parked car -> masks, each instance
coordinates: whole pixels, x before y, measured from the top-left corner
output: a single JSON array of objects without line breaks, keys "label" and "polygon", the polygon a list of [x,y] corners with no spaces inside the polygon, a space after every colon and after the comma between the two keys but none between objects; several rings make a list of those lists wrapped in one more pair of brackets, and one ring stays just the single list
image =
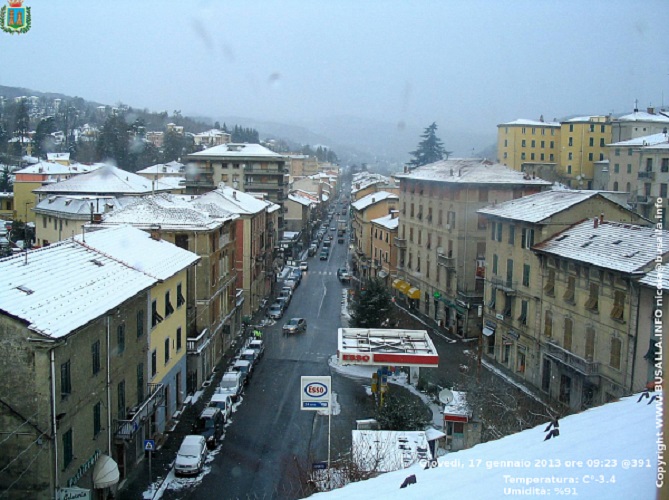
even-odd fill
[{"label": "parked car", "polygon": [[184,439],[177,453],[175,464],[175,475],[179,476],[196,475],[201,472],[208,452],[205,437],[201,435],[187,435]]},{"label": "parked car", "polygon": [[281,319],[283,315],[283,308],[281,304],[276,302],[270,306],[270,307],[268,311],[268,316],[273,319]]},{"label": "parked car", "polygon": [[219,409],[223,417],[224,425],[228,421],[231,415],[233,402],[231,397],[229,394],[221,393],[214,393],[210,401],[209,406],[214,407]]},{"label": "parked car", "polygon": [[207,448],[211,449],[215,448],[219,441],[223,433],[224,429],[225,419],[220,408],[214,407],[208,407],[203,410],[193,427],[193,432],[205,436]]},{"label": "parked car", "polygon": [[252,339],[248,344],[248,348],[253,350],[256,351],[258,358],[259,359],[263,357],[265,349],[265,346],[263,341],[259,339]]},{"label": "parked car", "polygon": [[308,262],[306,261],[301,261],[300,264],[300,271],[308,271]]},{"label": "parked car", "polygon": [[257,355],[255,351],[247,348],[241,351],[239,359],[249,361],[253,365],[257,364],[258,359]]},{"label": "parked car", "polygon": [[323,249],[320,254],[319,260],[327,260],[329,256],[329,252],[327,249]]},{"label": "parked car", "polygon": [[302,271],[299,267],[295,267],[291,272],[290,278],[296,282],[298,286],[301,284],[302,275]]},{"label": "parked car", "polygon": [[297,281],[293,279],[286,279],[288,280],[284,280],[284,287],[289,287],[294,291],[298,285]]},{"label": "parked car", "polygon": [[307,321],[303,318],[292,318],[289,322],[283,325],[283,334],[300,333],[306,333],[307,325]]},{"label": "parked car", "polygon": [[244,360],[237,360],[233,365],[231,370],[239,372],[244,376],[244,384],[248,384],[253,371],[253,367],[251,362]]},{"label": "parked car", "polygon": [[278,303],[281,307],[283,312],[285,313],[285,312],[288,307],[289,303],[289,299],[288,299],[285,297],[277,297],[276,299],[276,303]]},{"label": "parked car", "polygon": [[318,248],[318,244],[314,244],[312,243],[308,249],[308,256],[310,257],[314,256]]},{"label": "parked car", "polygon": [[280,299],[285,299],[286,303],[286,308],[288,304],[289,304],[292,297],[292,289],[291,291],[289,287],[284,287],[279,293],[277,300]]},{"label": "parked car", "polygon": [[227,395],[229,395],[234,403],[240,398],[243,390],[244,378],[242,373],[237,371],[231,371],[224,373],[216,393]]}]

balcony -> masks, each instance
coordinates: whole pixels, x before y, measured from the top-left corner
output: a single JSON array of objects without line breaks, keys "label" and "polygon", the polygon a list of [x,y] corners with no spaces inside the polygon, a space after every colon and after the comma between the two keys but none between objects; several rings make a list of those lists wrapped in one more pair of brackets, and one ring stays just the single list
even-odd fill
[{"label": "balcony", "polygon": [[213,175],[212,173],[208,173],[204,170],[200,170],[196,174],[190,175],[186,178],[185,185],[190,186],[214,186]]},{"label": "balcony", "polygon": [[141,429],[143,424],[155,413],[157,407],[164,404],[165,396],[164,388],[163,384],[156,384],[148,383],[147,388],[149,395],[142,404],[128,412],[128,420],[116,420],[116,431],[115,435],[116,439],[125,440],[129,440]]},{"label": "balcony", "polygon": [[640,204],[647,204],[652,203],[652,200],[650,196],[648,195],[637,195],[637,202]]},{"label": "balcony", "polygon": [[394,243],[396,247],[402,249],[406,249],[407,247],[407,241],[405,238],[401,238],[395,237],[394,239]]},{"label": "balcony", "polygon": [[546,354],[555,360],[586,376],[600,376],[600,363],[588,361],[580,357],[575,355],[569,351],[552,342],[547,342],[545,346],[547,350]]},{"label": "balcony", "polygon": [[504,293],[508,295],[515,295],[516,293],[517,282],[509,281],[510,280],[505,280],[499,277],[492,277],[491,282],[493,286]]},{"label": "balcony", "polygon": [[206,327],[197,337],[191,338],[187,338],[186,342],[187,346],[187,354],[199,354],[209,341],[210,339],[209,331]]},{"label": "balcony", "polygon": [[654,180],[655,176],[653,171],[639,171],[638,173],[638,177],[639,179],[643,179]]},{"label": "balcony", "polygon": [[455,259],[452,255],[452,253],[450,257],[448,254],[441,253],[437,253],[437,265],[441,266],[448,269],[455,269]]}]

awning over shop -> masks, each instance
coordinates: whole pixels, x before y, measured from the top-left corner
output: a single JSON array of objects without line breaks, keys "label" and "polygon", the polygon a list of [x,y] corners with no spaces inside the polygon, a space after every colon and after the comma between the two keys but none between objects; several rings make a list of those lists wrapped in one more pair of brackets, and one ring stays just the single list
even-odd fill
[{"label": "awning over shop", "polygon": [[406,293],[409,298],[419,300],[421,297],[421,293],[419,289],[415,287],[411,287]]},{"label": "awning over shop", "polygon": [[483,328],[483,335],[488,336],[492,336],[495,332],[495,330],[490,328],[486,326],[486,327]]},{"label": "awning over shop", "polygon": [[93,481],[95,489],[100,489],[112,486],[118,483],[120,476],[117,463],[110,457],[108,455],[102,454],[96,462],[93,472]]},{"label": "awning over shop", "polygon": [[395,279],[394,281],[393,279],[392,287],[400,291],[401,293],[406,294],[411,287],[411,285],[407,282],[403,280],[399,279]]}]

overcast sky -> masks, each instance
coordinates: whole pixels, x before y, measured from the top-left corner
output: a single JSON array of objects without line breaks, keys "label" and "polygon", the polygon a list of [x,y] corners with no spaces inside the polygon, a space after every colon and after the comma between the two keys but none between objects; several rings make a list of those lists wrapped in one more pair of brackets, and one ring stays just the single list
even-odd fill
[{"label": "overcast sky", "polygon": [[62,93],[108,104],[123,103],[154,111],[179,109],[184,115],[233,116],[293,122],[340,114],[424,127],[435,121],[442,127],[496,135],[496,124],[520,118],[549,119],[575,114],[599,114],[629,112],[638,98],[640,107],[669,103],[669,49],[665,38],[669,21],[669,4],[666,0],[622,1],[612,0],[512,1],[296,0],[124,1],[24,0],[32,9],[32,29],[21,36],[0,32],[0,84]]}]

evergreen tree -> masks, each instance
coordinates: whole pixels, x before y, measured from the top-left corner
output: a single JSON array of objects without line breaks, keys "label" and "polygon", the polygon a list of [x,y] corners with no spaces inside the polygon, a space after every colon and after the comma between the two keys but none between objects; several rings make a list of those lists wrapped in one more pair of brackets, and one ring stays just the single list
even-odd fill
[{"label": "evergreen tree", "polygon": [[114,114],[108,117],[101,129],[97,143],[97,147],[98,159],[104,161],[113,160],[119,168],[127,169],[128,163],[129,135],[129,128],[123,116],[119,114]]},{"label": "evergreen tree", "polygon": [[56,151],[55,142],[53,138],[50,134],[56,131],[56,123],[53,116],[49,116],[40,120],[37,125],[33,140],[33,155],[39,157],[45,157],[47,153],[54,152]]},{"label": "evergreen tree", "polygon": [[398,391],[389,392],[385,395],[383,405],[379,407],[375,416],[381,430],[410,431],[422,431],[431,421],[431,412],[421,401],[408,395],[401,395]]},{"label": "evergreen tree", "polygon": [[14,127],[14,135],[22,139],[27,138],[29,134],[30,130],[30,125],[29,112],[27,103],[25,99],[21,99],[17,106],[15,114]]},{"label": "evergreen tree", "polygon": [[410,152],[413,157],[407,164],[411,167],[417,167],[425,165],[448,158],[452,152],[445,150],[441,141],[436,135],[437,126],[435,122],[426,128],[421,138],[423,139],[419,144],[417,150]]},{"label": "evergreen tree", "polygon": [[0,174],[0,192],[13,192],[13,185],[9,167],[8,165],[4,165]]},{"label": "evergreen tree", "polygon": [[391,295],[381,279],[375,278],[371,278],[366,284],[363,290],[357,293],[354,298],[351,316],[351,326],[359,328],[379,328],[386,324],[392,322],[393,312]]}]

